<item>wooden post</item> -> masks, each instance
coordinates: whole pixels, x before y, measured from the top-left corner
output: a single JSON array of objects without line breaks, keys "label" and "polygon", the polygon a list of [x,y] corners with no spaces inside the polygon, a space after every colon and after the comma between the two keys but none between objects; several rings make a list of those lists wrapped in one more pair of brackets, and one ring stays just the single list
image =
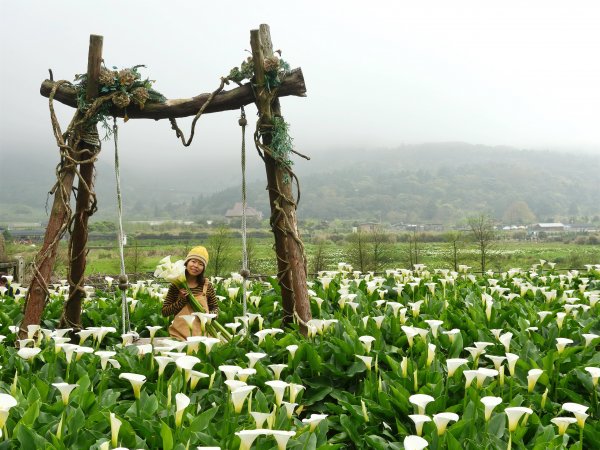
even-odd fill
[{"label": "wooden post", "polygon": [[[73,182],[75,175],[75,166],[67,165],[63,169],[55,187],[53,204],[46,230],[43,244],[34,261],[33,276],[27,295],[24,308],[24,314],[19,333],[20,338],[26,337],[28,325],[40,323],[46,300],[47,287],[49,283],[56,258],[57,251],[60,241],[66,230],[66,223],[69,213],[69,205]],[[68,144],[71,148],[74,144],[72,135],[68,140]],[[74,153],[69,157],[76,158]]]},{"label": "wooden post", "polygon": [[[278,277],[281,287],[284,315],[283,319],[284,323],[290,323],[294,317],[294,311],[298,314],[301,333],[306,334],[307,330],[304,323],[311,319],[311,315],[306,282],[306,262],[303,248],[299,238],[296,213],[296,205],[290,201],[293,197],[292,180],[286,180],[286,172],[275,159],[265,153],[264,156],[271,211],[270,221],[275,240],[278,268]],[[267,146],[271,145],[272,135],[267,131],[271,128],[273,118],[281,115],[279,100],[266,89],[265,82],[264,59],[273,55],[269,26],[262,23],[259,30],[251,30],[251,44],[255,73],[255,82],[256,101],[259,112],[263,143]]]},{"label": "wooden post", "polygon": [[[81,327],[81,304],[85,294],[83,290],[83,283],[86,265],[88,229],[88,219],[94,212],[92,202],[96,203],[91,194],[94,182],[94,163],[93,159],[99,151],[100,143],[96,124],[84,130],[86,137],[81,140],[78,150],[80,161],[90,160],[80,164],[75,216],[69,247],[69,280],[70,290],[69,299],[65,302],[60,324],[60,328],[73,328],[78,331]],[[91,35],[89,44],[87,78],[86,95],[86,101],[91,102],[97,97],[102,58],[103,36]]]}]

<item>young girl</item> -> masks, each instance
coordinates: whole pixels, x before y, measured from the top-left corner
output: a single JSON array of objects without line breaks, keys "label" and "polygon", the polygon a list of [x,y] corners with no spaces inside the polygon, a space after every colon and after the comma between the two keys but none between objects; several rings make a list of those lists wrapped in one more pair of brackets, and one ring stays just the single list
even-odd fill
[{"label": "young girl", "polygon": [[[218,303],[214,289],[211,283],[205,276],[205,269],[208,263],[209,257],[206,247],[198,246],[191,249],[185,260],[186,271],[185,272],[187,283],[192,293],[206,312],[218,314],[219,310]],[[194,311],[188,299],[188,292],[184,289],[178,289],[175,285],[171,285],[165,298],[162,308],[162,315],[165,316],[175,315],[172,325],[168,328],[171,336],[177,339],[185,341],[190,334],[190,330],[187,322],[180,316],[192,314]],[[196,318],[193,323],[192,331],[192,335],[201,335],[200,319]]]}]

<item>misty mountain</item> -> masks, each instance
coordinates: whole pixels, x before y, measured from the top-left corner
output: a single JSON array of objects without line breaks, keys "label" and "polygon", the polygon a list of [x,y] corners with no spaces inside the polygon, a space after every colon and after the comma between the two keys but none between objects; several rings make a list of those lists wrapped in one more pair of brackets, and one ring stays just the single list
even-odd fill
[{"label": "misty mountain", "polygon": [[[469,215],[486,212],[500,220],[517,223],[529,220],[545,221],[600,218],[600,157],[592,154],[563,153],[548,151],[527,151],[504,147],[491,147],[458,143],[405,145],[392,149],[358,150],[312,152],[310,161],[299,160],[295,166],[301,185],[301,198],[298,213],[300,219],[344,219],[369,221],[455,223]],[[203,220],[209,218],[219,218],[241,198],[239,165],[228,163],[217,168],[185,167],[165,163],[153,170],[136,171],[126,167],[121,168],[122,185],[126,220],[163,218]],[[39,162],[29,163],[27,174],[9,171],[0,191],[0,219],[5,220],[44,216],[45,194],[52,182],[52,166]],[[114,170],[108,163],[100,161],[97,170],[97,190],[100,208],[95,219],[110,218],[115,216]],[[269,210],[263,163],[256,157],[249,164],[248,203],[268,216]],[[22,169],[24,162],[14,155],[8,158]]]}]

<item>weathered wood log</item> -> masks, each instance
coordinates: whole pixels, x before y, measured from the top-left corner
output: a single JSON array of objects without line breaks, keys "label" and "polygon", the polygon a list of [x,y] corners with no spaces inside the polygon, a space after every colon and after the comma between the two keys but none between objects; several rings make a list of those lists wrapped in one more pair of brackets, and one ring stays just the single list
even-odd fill
[{"label": "weathered wood log", "polygon": [[[93,139],[97,139],[98,146],[82,141],[77,150],[80,154],[81,160],[90,162],[81,163],[79,169],[80,178],[78,184],[75,215],[69,248],[69,277],[70,290],[69,297],[64,304],[62,316],[59,324],[60,328],[73,328],[75,332],[81,330],[81,316],[82,302],[85,297],[83,290],[87,254],[88,224],[89,216],[93,214],[91,202],[93,201],[92,194],[94,183],[94,165],[93,156],[100,151],[97,124],[84,131]],[[102,58],[103,36],[91,35],[88,56],[88,82],[86,94],[86,99],[90,102],[94,100],[97,94]]]},{"label": "weathered wood log", "polygon": [[[118,117],[124,117],[126,111],[128,118],[164,119],[194,116],[206,101],[210,93],[204,93],[189,99],[174,99],[168,100],[164,103],[147,103],[143,110],[134,105],[129,107],[125,110],[116,107],[109,113]],[[216,95],[203,113],[211,113],[237,109],[241,107],[255,102],[255,97],[250,83],[227,91],[223,91]],[[277,92],[277,96],[306,96],[306,88],[301,68],[297,68],[291,71],[286,77]],[[77,107],[77,99],[75,89],[69,86],[61,86],[56,93],[55,100],[72,107]],[[42,96],[48,97],[55,83],[54,81],[46,80],[41,85],[40,92]]]},{"label": "weathered wood log", "polygon": [[[282,305],[284,312],[283,323],[288,324],[294,320],[294,311],[301,319],[299,324],[301,332],[306,335],[307,327],[303,324],[311,319],[311,314],[306,281],[307,274],[305,257],[297,228],[296,205],[286,200],[293,198],[292,181],[285,181],[286,171],[266,152],[264,156],[271,212],[271,226],[274,234],[278,268],[278,275],[282,296]],[[259,30],[251,30],[251,44],[255,70],[255,74],[257,97],[257,106],[259,110],[261,124],[267,130],[271,127],[273,117],[281,116],[279,99],[271,95],[264,87],[265,75],[262,62],[265,57],[273,56],[273,49],[268,25],[262,23]],[[272,134],[267,132],[262,134],[262,142],[267,146],[271,144]]]},{"label": "weathered wood log", "polygon": [[34,275],[28,289],[24,307],[24,316],[20,326],[19,338],[24,339],[27,335],[27,325],[39,325],[46,302],[46,293],[56,258],[59,242],[65,230],[64,226],[67,220],[67,207],[69,203],[75,174],[74,166],[68,166],[63,171],[58,181],[58,185],[55,190],[53,203],[44,238],[43,244],[34,261]]},{"label": "weathered wood log", "polygon": [[[44,238],[44,242],[34,261],[34,276],[28,290],[24,308],[24,317],[20,326],[19,337],[23,338],[27,336],[27,325],[40,324],[46,301],[46,293],[56,258],[57,251],[60,240],[65,231],[65,226],[68,219],[68,207],[70,200],[75,173],[75,166],[68,164],[62,171],[55,190],[53,204]],[[99,55],[92,54],[92,39],[90,39],[90,52],[88,56],[88,71],[90,66],[89,60],[95,57],[98,61],[98,73],[101,56],[101,46]],[[75,144],[71,135],[67,143],[72,148]],[[70,157],[74,159],[78,158],[75,152],[71,152]],[[90,78],[94,78],[93,72],[88,74]]]}]

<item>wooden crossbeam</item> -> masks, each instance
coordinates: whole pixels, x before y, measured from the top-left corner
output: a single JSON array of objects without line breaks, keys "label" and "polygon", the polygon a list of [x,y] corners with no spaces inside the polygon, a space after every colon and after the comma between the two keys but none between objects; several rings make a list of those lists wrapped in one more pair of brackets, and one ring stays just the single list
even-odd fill
[{"label": "wooden crossbeam", "polygon": [[[144,110],[134,105],[126,108],[128,109],[113,108],[109,114],[119,117],[124,117],[126,111],[128,118],[163,119],[194,116],[206,101],[210,94],[204,93],[188,99],[171,99],[163,103],[146,103]],[[223,91],[216,95],[203,113],[212,113],[230,110],[235,110],[241,107],[255,102],[255,96],[249,83],[230,90]],[[306,97],[306,89],[303,74],[300,67],[289,72],[282,83],[278,88],[277,97],[292,96]],[[56,91],[55,100],[72,107],[77,107],[77,97],[75,88],[63,85]],[[48,97],[56,83],[50,80],[46,80],[41,84],[40,92],[42,96]]]}]

